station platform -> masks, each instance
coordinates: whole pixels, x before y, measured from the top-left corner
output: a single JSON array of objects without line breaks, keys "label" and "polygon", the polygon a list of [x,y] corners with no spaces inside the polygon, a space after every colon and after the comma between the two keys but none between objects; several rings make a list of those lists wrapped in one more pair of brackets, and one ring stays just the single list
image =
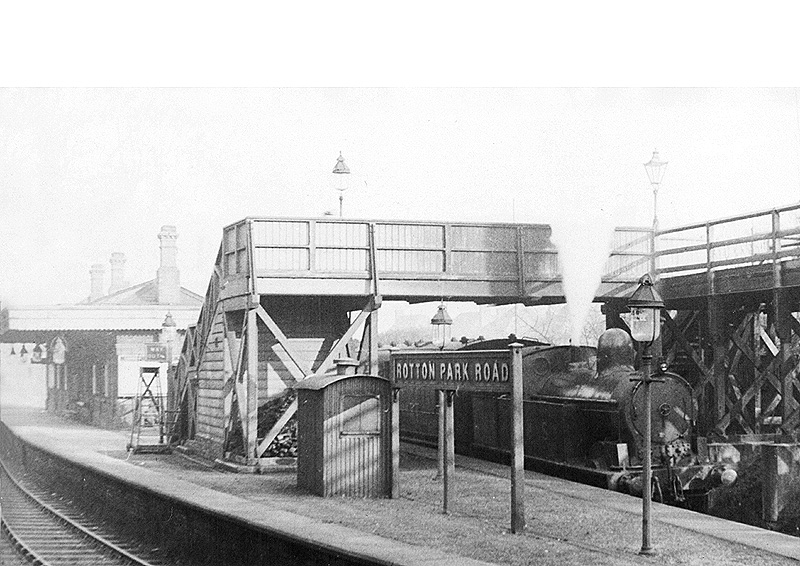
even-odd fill
[{"label": "station platform", "polygon": [[436,465],[434,451],[403,445],[399,499],[320,498],[297,489],[295,473],[241,474],[219,470],[209,462],[179,454],[128,454],[125,449],[129,437],[127,431],[110,431],[66,421],[37,409],[0,407],[0,418],[19,438],[39,448],[97,470],[219,514],[238,517],[243,522],[309,541],[310,545],[336,549],[371,564],[419,565],[544,564],[586,564],[771,565],[796,564],[800,559],[800,539],[656,503],[653,504],[652,535],[656,556],[638,556],[641,540],[641,499],[526,471],[526,532],[516,535],[509,533],[510,484],[508,467],[464,457],[456,456],[455,497],[449,516],[441,513],[442,482],[435,479]]}]

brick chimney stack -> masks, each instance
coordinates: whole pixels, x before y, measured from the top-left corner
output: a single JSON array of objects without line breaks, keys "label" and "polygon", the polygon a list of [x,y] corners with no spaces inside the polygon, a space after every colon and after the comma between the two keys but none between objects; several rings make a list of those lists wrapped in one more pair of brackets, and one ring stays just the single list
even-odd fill
[{"label": "brick chimney stack", "polygon": [[176,259],[177,254],[176,241],[178,237],[175,226],[167,225],[161,227],[161,231],[158,236],[160,243],[160,266],[157,271],[158,304],[178,304],[180,301],[180,287],[179,274]]},{"label": "brick chimney stack", "polygon": [[90,269],[90,284],[91,282],[89,301],[92,302],[104,296],[104,289],[103,291],[104,284],[105,266],[102,264],[93,264]]},{"label": "brick chimney stack", "polygon": [[113,252],[110,259],[111,267],[111,284],[108,293],[112,294],[125,288],[127,284],[124,279],[124,265],[126,261],[124,253],[118,252]]}]

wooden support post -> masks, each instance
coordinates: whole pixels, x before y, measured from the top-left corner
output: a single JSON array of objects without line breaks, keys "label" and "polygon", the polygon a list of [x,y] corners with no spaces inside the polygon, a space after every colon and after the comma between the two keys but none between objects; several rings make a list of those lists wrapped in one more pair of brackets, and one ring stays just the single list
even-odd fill
[{"label": "wooden support post", "polygon": [[224,444],[227,444],[227,439],[229,428],[232,407],[233,391],[233,381],[235,378],[235,372],[228,344],[228,337],[224,337],[223,360],[223,376],[224,382],[222,391],[223,399],[223,428],[225,432],[225,439]]},{"label": "wooden support post", "polygon": [[369,375],[378,375],[378,310],[376,309],[371,312],[369,316],[369,334],[368,338],[369,356]]},{"label": "wooden support post", "polygon": [[788,365],[791,357],[791,328],[789,319],[792,315],[792,309],[783,290],[782,271],[782,265],[780,261],[780,254],[782,243],[780,236],[780,213],[776,210],[772,210],[772,256],[773,279],[773,308],[775,331],[780,342],[776,371],[781,380],[782,418],[782,430],[789,435],[794,427],[789,423],[795,410],[794,387],[795,374]]},{"label": "wooden support post", "polygon": [[453,483],[455,472],[454,437],[454,420],[453,416],[454,402],[454,391],[445,391],[445,432],[444,436],[445,452],[445,462],[443,480],[443,513],[447,515],[450,511],[450,503],[453,499]]},{"label": "wooden support post", "polygon": [[258,402],[258,342],[257,313],[256,309],[250,309],[247,313],[247,372],[246,395],[247,399],[246,408],[247,421],[245,449],[248,462],[256,458]]},{"label": "wooden support post", "polygon": [[726,399],[727,373],[725,367],[725,358],[728,327],[724,311],[725,305],[721,298],[715,292],[715,274],[709,268],[706,275],[709,294],[707,301],[707,321],[711,342],[713,360],[711,370],[713,376],[714,398],[714,426],[719,434],[725,433],[722,423],[726,410]]},{"label": "wooden support post", "polygon": [[391,433],[391,498],[396,499],[400,497],[399,479],[400,457],[400,406],[399,402],[400,388],[392,388],[391,424],[392,428]]},{"label": "wooden support post", "polygon": [[382,303],[382,299],[379,289],[379,278],[377,266],[377,247],[375,230],[376,226],[374,222],[369,224],[369,252],[370,274],[372,285],[372,295],[370,299],[370,304],[371,310],[368,322],[369,333],[366,337],[368,342],[368,354],[369,366],[368,373],[374,375],[378,375],[378,310]]},{"label": "wooden support post", "polygon": [[437,390],[438,422],[437,464],[437,472],[436,479],[442,478],[444,474],[445,458],[445,404],[446,402],[444,390]]},{"label": "wooden support post", "polygon": [[524,471],[523,384],[521,343],[514,343],[509,346],[511,353],[512,401],[512,431],[511,446],[512,450],[511,471],[511,532],[516,534],[524,532],[525,524],[525,482]]},{"label": "wooden support post", "polygon": [[777,362],[774,371],[781,381],[782,417],[781,426],[784,433],[789,434],[793,433],[792,416],[796,408],[796,403],[794,397],[794,382],[796,375],[790,366],[792,358],[791,347],[791,327],[789,319],[792,315],[791,308],[784,292],[780,289],[775,289],[773,293],[774,320],[775,330],[780,343]]},{"label": "wooden support post", "polygon": [[378,310],[373,310],[368,316],[364,325],[364,330],[361,341],[358,358],[361,372],[373,375],[378,375]]},{"label": "wooden support post", "polygon": [[762,520],[771,523],[777,522],[781,508],[781,503],[779,495],[779,477],[780,445],[764,445],[761,449],[761,462],[763,467],[762,484]]}]

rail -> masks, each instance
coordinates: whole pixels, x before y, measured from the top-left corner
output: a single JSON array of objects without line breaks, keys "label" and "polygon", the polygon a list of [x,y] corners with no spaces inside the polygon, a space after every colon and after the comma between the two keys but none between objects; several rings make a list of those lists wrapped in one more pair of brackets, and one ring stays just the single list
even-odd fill
[{"label": "rail", "polygon": [[800,203],[787,206],[659,231],[655,236],[655,267],[661,277],[672,277],[739,267],[770,264],[776,265],[789,260],[800,258]]},{"label": "rail", "polygon": [[60,564],[87,565],[102,564],[126,566],[152,566],[151,562],[128,551],[117,543],[85,527],[42,499],[43,495],[55,499],[49,490],[40,490],[38,494],[23,485],[11,475],[4,463],[0,461],[0,478],[2,478],[4,514],[0,520],[3,532],[30,563],[45,566]]}]

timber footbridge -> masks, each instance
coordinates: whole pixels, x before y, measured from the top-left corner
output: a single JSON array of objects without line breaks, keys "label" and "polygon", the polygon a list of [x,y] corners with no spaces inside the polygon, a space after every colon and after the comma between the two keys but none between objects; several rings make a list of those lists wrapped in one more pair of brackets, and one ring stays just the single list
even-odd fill
[{"label": "timber footbridge", "polygon": [[[331,368],[335,359],[344,355],[358,359],[364,372],[378,371],[377,317],[382,301],[472,301],[479,304],[552,304],[565,302],[558,253],[548,224],[449,223],[354,220],[327,218],[248,218],[223,228],[222,240],[198,322],[189,328],[171,390],[171,405],[181,415],[175,435],[209,457],[231,459],[247,465],[258,465],[296,411],[291,386],[311,374]],[[642,273],[653,270],[666,303],[663,360],[690,380],[699,408],[700,434],[740,435],[757,434],[794,435],[800,422],[798,372],[800,325],[796,316],[800,286],[800,204],[657,232],[641,228],[617,228],[595,301],[604,303],[608,327],[625,325],[620,316]]]}]

